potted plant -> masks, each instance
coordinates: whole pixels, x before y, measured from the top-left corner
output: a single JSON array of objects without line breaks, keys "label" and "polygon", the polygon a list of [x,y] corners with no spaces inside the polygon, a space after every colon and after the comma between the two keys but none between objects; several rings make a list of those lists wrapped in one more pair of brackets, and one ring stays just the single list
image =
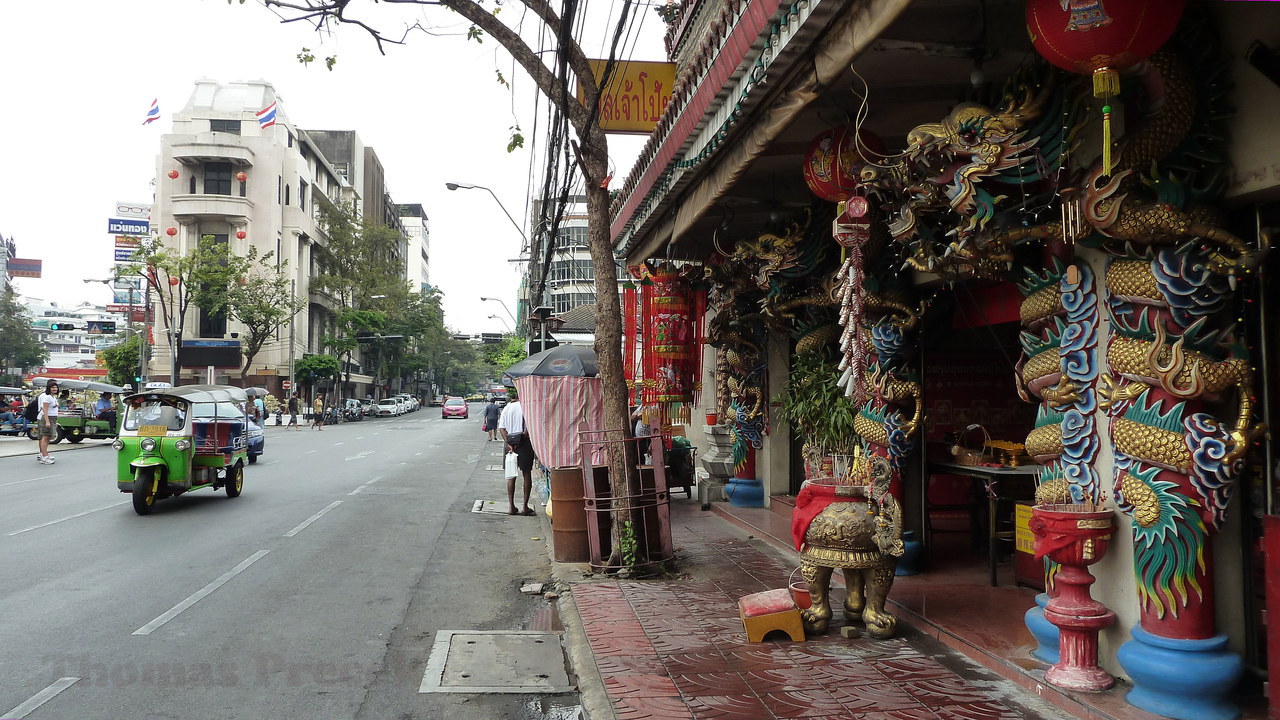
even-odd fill
[{"label": "potted plant", "polygon": [[853,430],[858,408],[836,383],[840,373],[836,361],[827,357],[821,352],[796,355],[788,377],[785,395],[775,400],[782,410],[783,415],[799,437],[804,438],[803,450],[806,478],[832,476],[836,472],[832,458],[854,455],[861,442]]}]

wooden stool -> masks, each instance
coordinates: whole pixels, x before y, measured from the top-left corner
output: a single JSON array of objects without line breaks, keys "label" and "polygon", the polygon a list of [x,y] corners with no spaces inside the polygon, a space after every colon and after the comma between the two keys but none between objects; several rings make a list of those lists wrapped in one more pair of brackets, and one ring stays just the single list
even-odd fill
[{"label": "wooden stool", "polygon": [[740,615],[749,642],[762,642],[767,633],[774,630],[780,630],[788,634],[793,641],[799,642],[805,639],[800,613],[789,590],[783,588],[758,593],[742,597],[738,602]]}]

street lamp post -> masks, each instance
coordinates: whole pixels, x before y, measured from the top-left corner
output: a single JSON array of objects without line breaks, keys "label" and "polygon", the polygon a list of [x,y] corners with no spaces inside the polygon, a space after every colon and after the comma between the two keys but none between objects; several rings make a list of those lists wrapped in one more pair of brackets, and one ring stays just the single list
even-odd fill
[{"label": "street lamp post", "polygon": [[512,332],[510,324],[506,322],[504,318],[495,314],[487,317],[490,319],[497,319],[501,321],[508,332]]},{"label": "street lamp post", "polygon": [[504,309],[513,322],[518,325],[518,322],[514,316],[509,309],[501,299],[498,298],[484,297],[479,298],[483,301],[494,301],[499,303]]},{"label": "street lamp post", "polygon": [[522,253],[526,252],[529,246],[529,240],[521,226],[516,221],[497,196],[490,188],[477,185],[448,182],[444,185],[451,191],[455,191],[461,189],[480,189],[488,192],[499,206],[515,228],[523,240]]}]

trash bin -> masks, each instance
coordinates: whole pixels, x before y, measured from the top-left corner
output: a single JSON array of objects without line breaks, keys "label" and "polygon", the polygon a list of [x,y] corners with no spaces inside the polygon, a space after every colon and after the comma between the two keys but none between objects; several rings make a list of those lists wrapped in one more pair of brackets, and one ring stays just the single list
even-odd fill
[{"label": "trash bin", "polygon": [[582,474],[581,467],[551,468],[550,475],[550,499],[555,509],[552,524],[553,548],[553,559],[558,562],[587,562],[590,558]]}]

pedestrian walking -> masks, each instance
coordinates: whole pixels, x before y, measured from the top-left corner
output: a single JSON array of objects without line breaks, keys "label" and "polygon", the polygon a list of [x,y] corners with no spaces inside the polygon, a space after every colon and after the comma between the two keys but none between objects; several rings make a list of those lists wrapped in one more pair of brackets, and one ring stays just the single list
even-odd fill
[{"label": "pedestrian walking", "polygon": [[294,391],[288,399],[287,404],[287,408],[290,418],[286,429],[300,430],[298,423],[298,416],[300,401],[300,397],[298,392]]},{"label": "pedestrian walking", "polygon": [[47,380],[45,391],[37,399],[38,414],[37,419],[39,431],[39,452],[36,460],[42,464],[55,464],[55,459],[48,453],[48,447],[57,430],[57,420],[59,409],[57,393],[59,388],[56,380]]},{"label": "pedestrian walking", "polygon": [[488,441],[499,440],[499,422],[502,410],[496,403],[496,400],[491,396],[487,405],[483,410],[483,428],[488,434]]},{"label": "pedestrian walking", "polygon": [[535,455],[525,424],[523,413],[518,397],[512,394],[508,403],[500,414],[499,425],[508,452],[516,455],[518,474],[523,475],[523,488],[524,506],[522,510],[518,510],[515,504],[515,489],[516,477],[508,471],[507,488],[509,503],[509,515],[534,516],[535,512],[530,508],[529,503],[532,485],[531,476]]},{"label": "pedestrian walking", "polygon": [[323,393],[318,393],[313,404],[313,410],[312,427],[322,431],[324,422],[324,397]]}]

